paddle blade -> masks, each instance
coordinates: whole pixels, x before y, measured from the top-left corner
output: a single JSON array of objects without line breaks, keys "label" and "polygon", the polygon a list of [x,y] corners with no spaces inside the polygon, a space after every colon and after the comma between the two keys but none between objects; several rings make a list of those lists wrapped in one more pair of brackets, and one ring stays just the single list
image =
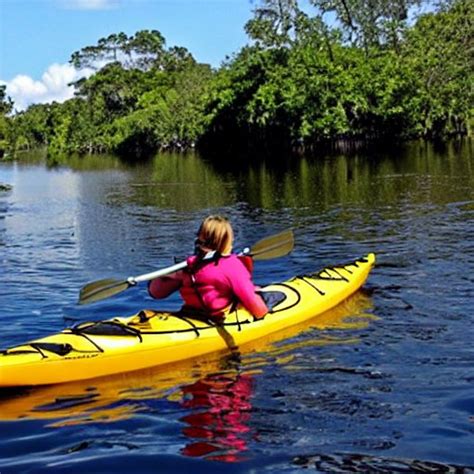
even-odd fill
[{"label": "paddle blade", "polygon": [[250,249],[250,255],[256,260],[263,260],[276,258],[284,256],[290,253],[294,247],[294,236],[293,231],[289,229],[278,234],[270,236],[259,241]]},{"label": "paddle blade", "polygon": [[105,279],[97,281],[85,285],[80,291],[79,304],[87,304],[108,298],[125,290],[132,286],[127,280]]}]

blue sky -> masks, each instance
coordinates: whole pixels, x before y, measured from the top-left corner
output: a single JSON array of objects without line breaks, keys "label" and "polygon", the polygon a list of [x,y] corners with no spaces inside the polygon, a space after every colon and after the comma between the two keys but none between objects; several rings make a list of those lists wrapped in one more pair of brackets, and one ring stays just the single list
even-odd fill
[{"label": "blue sky", "polygon": [[0,83],[7,85],[7,92],[14,100],[17,109],[21,109],[32,103],[67,99],[73,94],[66,84],[75,78],[75,73],[68,64],[71,54],[85,46],[96,44],[99,39],[113,33],[124,32],[129,35],[143,29],[157,29],[164,35],[168,46],[185,46],[199,62],[205,62],[217,67],[229,55],[239,50],[248,41],[243,27],[257,4],[249,0],[0,0]]}]

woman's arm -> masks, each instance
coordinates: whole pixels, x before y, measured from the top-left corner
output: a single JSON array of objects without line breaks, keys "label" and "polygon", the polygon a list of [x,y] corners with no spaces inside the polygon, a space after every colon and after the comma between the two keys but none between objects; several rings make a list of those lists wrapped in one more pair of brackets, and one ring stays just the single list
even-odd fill
[{"label": "woman's arm", "polygon": [[253,283],[249,272],[242,262],[237,259],[232,262],[231,271],[232,273],[229,278],[232,289],[235,295],[245,308],[258,319],[262,318],[269,311],[264,301],[255,291],[256,289]]},{"label": "woman's arm", "polygon": [[171,294],[179,289],[182,285],[182,277],[181,272],[174,273],[176,274],[166,276],[150,281],[148,287],[148,291],[151,296],[156,299],[161,299],[165,298]]}]

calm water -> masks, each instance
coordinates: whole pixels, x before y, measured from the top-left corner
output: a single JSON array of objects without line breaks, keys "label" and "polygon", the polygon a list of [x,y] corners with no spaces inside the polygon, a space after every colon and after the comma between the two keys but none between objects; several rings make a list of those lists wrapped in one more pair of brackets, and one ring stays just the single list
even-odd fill
[{"label": "calm water", "polygon": [[0,182],[12,185],[11,191],[0,191],[1,348],[57,331],[78,321],[128,314],[145,307],[178,308],[177,296],[159,304],[148,297],[144,288],[134,288],[110,300],[86,307],[76,305],[79,288],[86,282],[106,277],[136,275],[167,266],[190,251],[197,224],[206,214],[218,212],[230,215],[236,229],[237,249],[253,243],[261,237],[291,227],[296,230],[296,248],[288,258],[257,263],[255,279],[266,284],[375,251],[379,261],[364,289],[339,307],[308,324],[242,349],[241,361],[219,355],[173,367],[100,380],[0,394],[0,473],[16,472],[285,472],[455,472],[474,472],[474,219],[474,162],[471,143],[437,149],[417,144],[391,154],[295,160],[284,166],[257,165],[237,171],[223,171],[193,156],[161,155],[143,165],[129,166],[112,157],[73,159],[55,167],[47,167],[39,157],[27,157],[19,163],[0,163]]}]

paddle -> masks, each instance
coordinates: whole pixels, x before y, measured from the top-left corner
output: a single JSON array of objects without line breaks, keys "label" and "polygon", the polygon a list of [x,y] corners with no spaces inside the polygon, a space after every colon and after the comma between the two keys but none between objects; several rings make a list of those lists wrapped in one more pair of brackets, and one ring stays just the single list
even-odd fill
[{"label": "paddle", "polygon": [[[173,273],[186,268],[187,264],[185,261],[160,270],[134,277],[130,277],[124,280],[110,279],[102,279],[85,285],[80,291],[79,304],[87,304],[105,299],[124,291],[140,282],[147,281]],[[240,255],[247,255],[252,257],[256,260],[263,260],[276,258],[286,255],[292,251],[294,246],[294,236],[292,230],[287,230],[280,233],[262,239],[255,244],[250,248],[245,248]],[[213,258],[210,254],[204,258]]]}]

